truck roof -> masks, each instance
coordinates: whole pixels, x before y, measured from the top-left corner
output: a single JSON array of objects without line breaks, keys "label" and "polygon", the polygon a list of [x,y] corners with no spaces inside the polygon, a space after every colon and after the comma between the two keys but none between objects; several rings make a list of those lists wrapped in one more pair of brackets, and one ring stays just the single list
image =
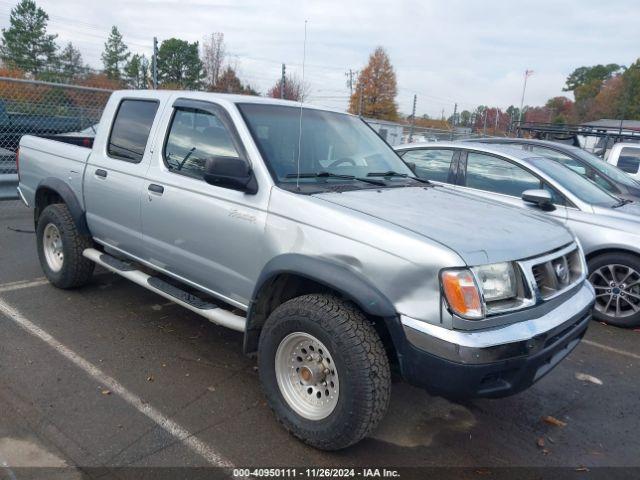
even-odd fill
[{"label": "truck roof", "polygon": [[306,103],[301,103],[297,101],[285,100],[268,97],[249,95],[232,94],[184,90],[129,90],[115,90],[112,95],[122,98],[131,97],[136,97],[151,98],[165,101],[174,98],[181,97],[193,99],[208,100],[210,101],[215,100],[219,102],[233,104],[247,103],[258,104],[279,105],[299,108],[301,105],[305,108],[345,114],[351,115],[343,111]]}]

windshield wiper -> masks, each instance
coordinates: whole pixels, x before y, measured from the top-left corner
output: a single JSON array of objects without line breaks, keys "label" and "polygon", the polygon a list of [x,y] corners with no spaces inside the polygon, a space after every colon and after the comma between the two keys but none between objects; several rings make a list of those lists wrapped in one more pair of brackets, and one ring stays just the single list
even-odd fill
[{"label": "windshield wiper", "polygon": [[385,172],[372,172],[367,174],[367,177],[395,177],[408,178],[417,181],[421,183],[429,184],[431,183],[429,180],[411,176],[401,173],[393,171],[389,171]]},{"label": "windshield wiper", "polygon": [[611,208],[618,208],[633,202],[632,200],[628,199],[620,199],[620,201]]},{"label": "windshield wiper", "polygon": [[386,186],[386,184],[382,181],[365,178],[358,177],[351,175],[345,175],[337,174],[330,172],[323,171],[314,173],[313,172],[301,173],[290,173],[285,175],[285,178],[335,178],[351,180],[355,180],[376,185],[381,186]]}]

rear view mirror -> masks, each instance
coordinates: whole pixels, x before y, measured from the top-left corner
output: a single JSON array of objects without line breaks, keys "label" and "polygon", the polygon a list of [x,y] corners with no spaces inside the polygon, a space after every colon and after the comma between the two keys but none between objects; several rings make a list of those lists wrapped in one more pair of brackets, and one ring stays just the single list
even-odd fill
[{"label": "rear view mirror", "polygon": [[546,190],[540,189],[536,189],[534,190],[527,190],[523,192],[521,197],[524,202],[534,204],[543,210],[552,210],[555,208],[553,205],[551,193]]},{"label": "rear view mirror", "polygon": [[251,194],[255,194],[258,189],[257,183],[250,167],[248,163],[241,159],[236,157],[214,156],[206,160],[204,173],[203,177],[206,182],[212,185],[242,191]]},{"label": "rear view mirror", "polygon": [[416,173],[416,163],[412,162],[405,162],[406,164],[413,173]]}]

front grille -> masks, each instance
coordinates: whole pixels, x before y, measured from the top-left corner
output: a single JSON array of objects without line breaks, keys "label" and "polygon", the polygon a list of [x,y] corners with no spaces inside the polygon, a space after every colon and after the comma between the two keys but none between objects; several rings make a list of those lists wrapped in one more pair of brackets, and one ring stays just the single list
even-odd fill
[{"label": "front grille", "polygon": [[568,288],[574,284],[584,276],[583,265],[580,252],[577,247],[569,251],[560,251],[557,256],[551,255],[547,256],[539,263],[532,261],[531,270],[535,284],[542,298],[547,299]]}]

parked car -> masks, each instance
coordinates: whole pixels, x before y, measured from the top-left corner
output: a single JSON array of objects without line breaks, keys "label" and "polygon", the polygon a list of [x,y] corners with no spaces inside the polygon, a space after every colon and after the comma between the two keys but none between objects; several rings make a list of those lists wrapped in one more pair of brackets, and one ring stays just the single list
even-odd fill
[{"label": "parked car", "polygon": [[16,164],[16,153],[6,149],[0,148],[0,200],[9,200],[18,198],[17,190],[18,180]]},{"label": "parked car", "polygon": [[576,233],[581,242],[587,257],[591,281],[597,291],[594,318],[614,325],[630,327],[640,325],[640,204],[626,200],[622,200],[612,196],[592,182],[556,161],[529,151],[507,146],[465,142],[443,142],[436,144],[409,144],[395,148],[405,162],[415,165],[415,172],[419,177],[443,184],[450,184],[456,191],[474,194],[531,210],[543,211],[567,225]]},{"label": "parked car", "polygon": [[[616,197],[636,201],[640,201],[640,183],[632,178],[620,168],[616,167],[616,163],[610,164],[593,154],[574,146],[556,142],[532,139],[516,138],[480,138],[482,139],[464,140],[476,143],[501,144],[530,151],[532,155],[548,157],[557,161],[592,181]],[[637,157],[635,170],[637,174],[640,161],[640,146],[636,146]],[[623,166],[628,164],[624,161]],[[630,164],[629,168],[634,169]]]},{"label": "parked car", "polygon": [[627,143],[621,142],[613,145],[607,157],[607,163],[617,167],[633,179],[640,182],[640,145],[638,144]]},{"label": "parked car", "polygon": [[34,210],[38,256],[45,275],[58,288],[74,288],[89,282],[96,263],[216,323],[244,333],[244,352],[257,355],[260,379],[269,404],[282,424],[297,437],[320,449],[339,449],[359,441],[375,427],[387,409],[390,392],[390,363],[410,382],[449,397],[500,397],[524,390],[556,366],[580,341],[590,320],[595,294],[586,277],[586,263],[579,243],[569,229],[552,219],[470,195],[460,195],[417,178],[386,143],[358,117],[292,102],[248,96],[146,90],[114,92],[106,107],[91,149],[27,135],[20,144],[20,192],[25,204]]},{"label": "parked car", "polygon": [[26,134],[37,135],[48,135],[83,129],[88,123],[78,116],[49,115],[9,111],[6,101],[0,99],[0,147],[15,152],[21,137]]}]

